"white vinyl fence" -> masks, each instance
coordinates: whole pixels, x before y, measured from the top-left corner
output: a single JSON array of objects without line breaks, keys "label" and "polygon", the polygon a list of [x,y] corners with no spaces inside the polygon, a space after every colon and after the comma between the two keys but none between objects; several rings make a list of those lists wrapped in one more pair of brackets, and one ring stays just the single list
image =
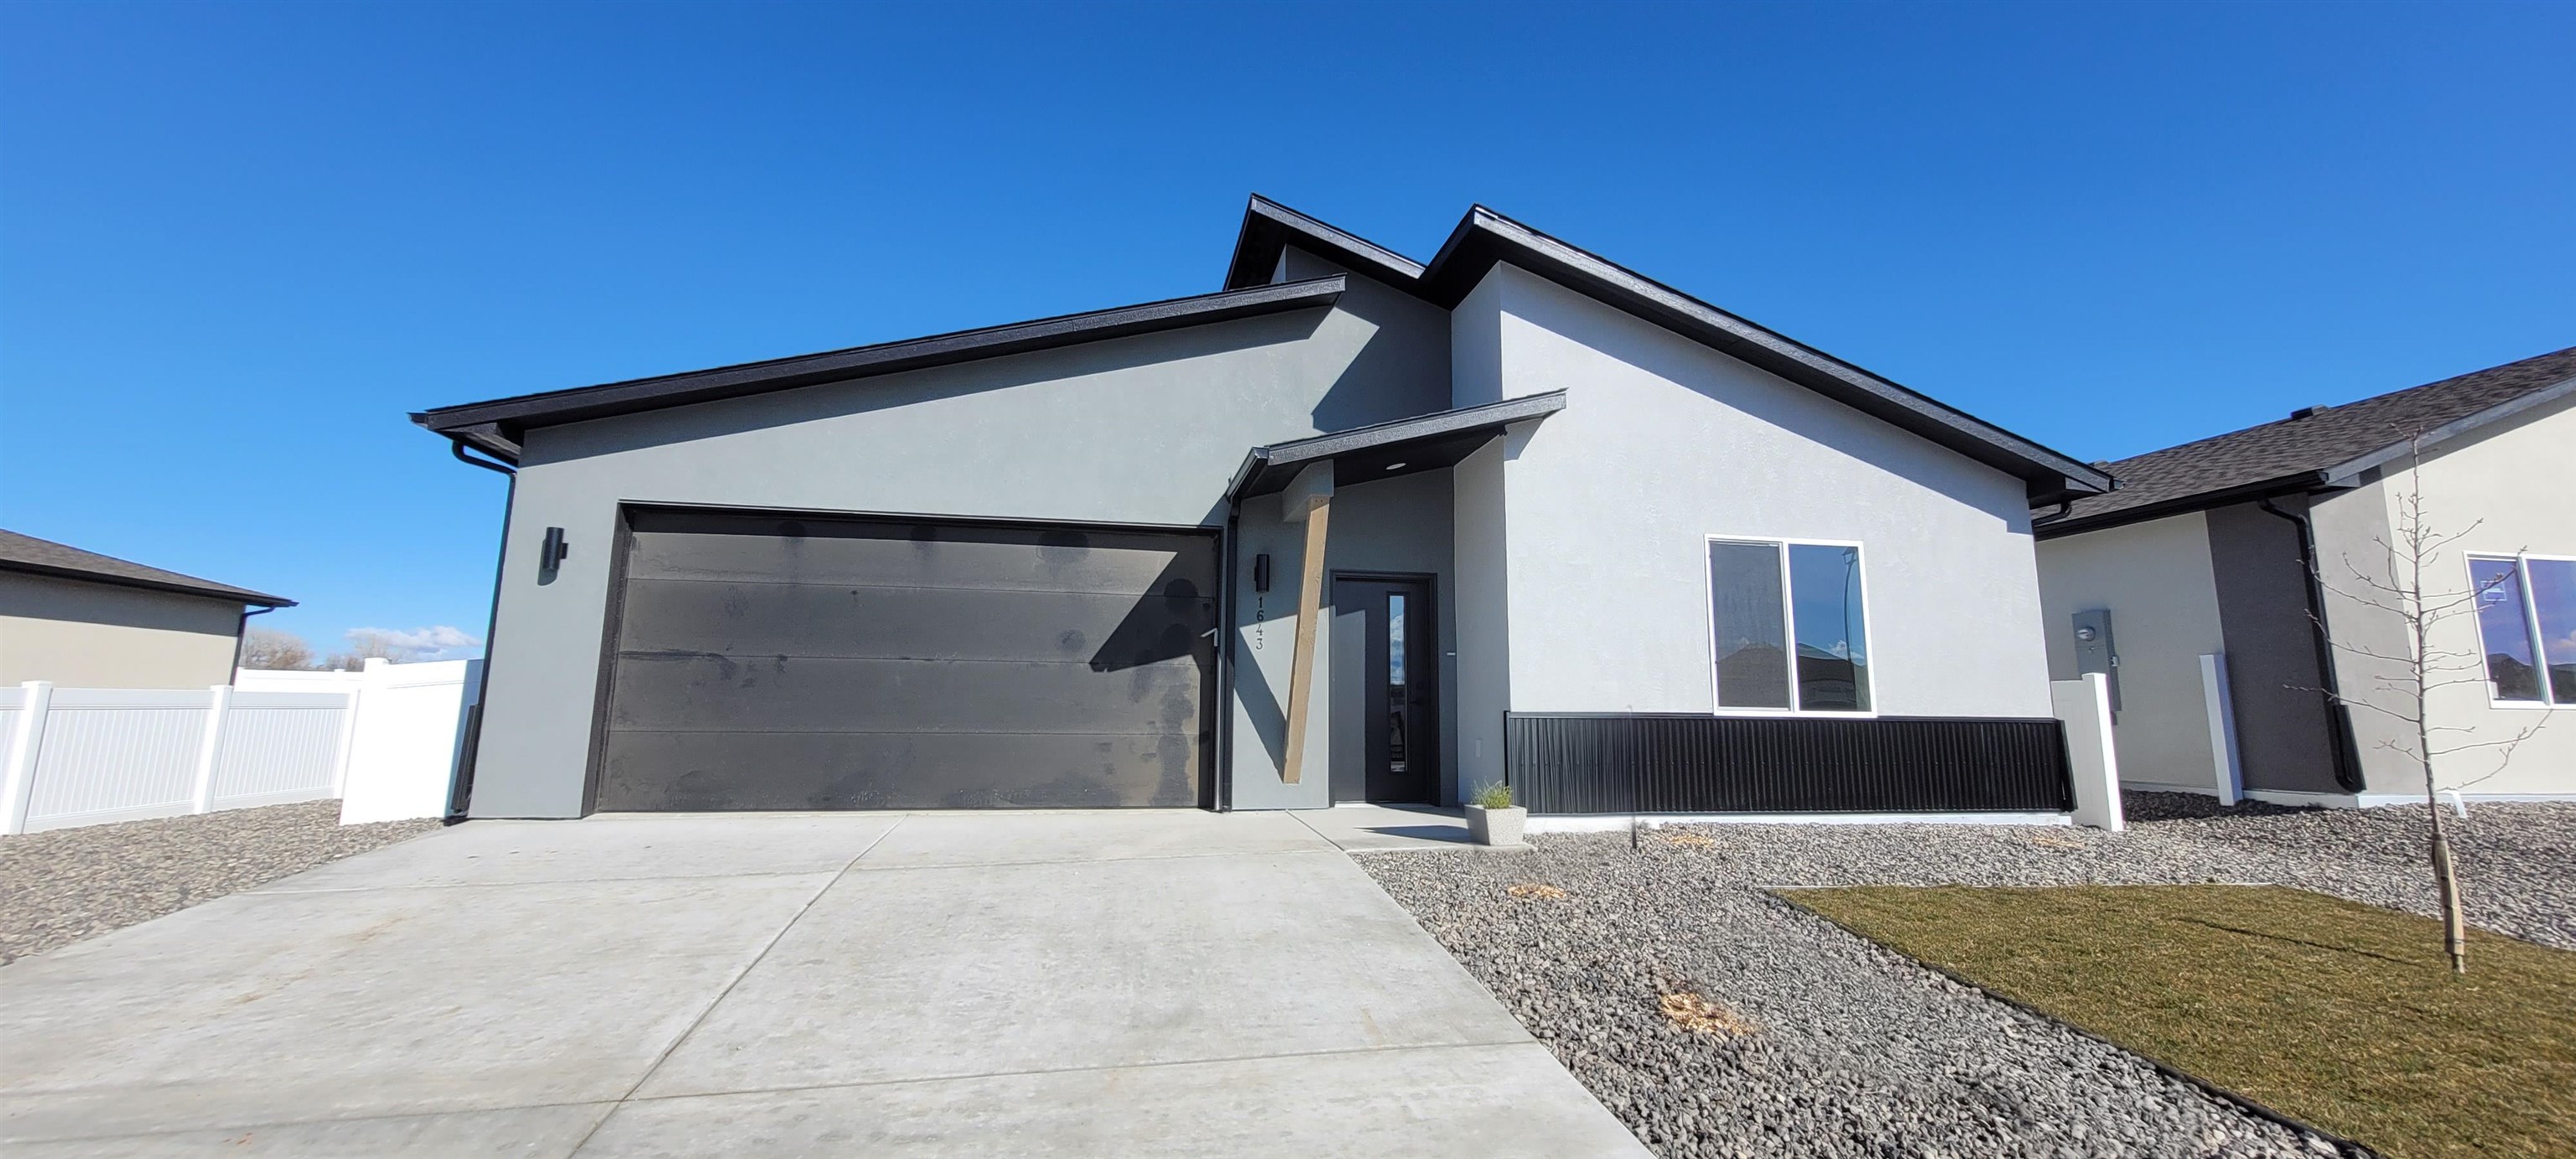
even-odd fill
[{"label": "white vinyl fence", "polygon": [[372,664],[361,673],[238,673],[235,685],[196,690],[122,690],[61,688],[39,681],[0,690],[0,833],[13,833],[333,798],[343,799],[342,823],[443,815],[467,709],[478,681],[480,661],[407,665]]},{"label": "white vinyl fence", "polygon": [[462,755],[466,722],[479,694],[482,660],[463,660],[395,664],[371,658],[362,672],[238,671],[235,687],[266,692],[329,692],[354,697],[357,709],[354,733],[349,742],[341,823],[348,824],[445,815],[455,769]]}]

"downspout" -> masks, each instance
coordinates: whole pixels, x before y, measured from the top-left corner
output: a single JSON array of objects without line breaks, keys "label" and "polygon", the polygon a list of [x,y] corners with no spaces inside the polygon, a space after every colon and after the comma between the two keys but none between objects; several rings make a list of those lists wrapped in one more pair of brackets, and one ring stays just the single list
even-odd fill
[{"label": "downspout", "polygon": [[2358,792],[2365,786],[2354,755],[2355,746],[2349,709],[2342,700],[2326,620],[2325,586],[2319,576],[2314,527],[2308,515],[2290,513],[2278,507],[2268,495],[2256,501],[2262,511],[2292,523],[2298,530],[2300,562],[2309,602],[2311,635],[2322,693],[2329,720],[2328,730],[2336,783],[2347,791]]},{"label": "downspout", "polygon": [[227,675],[226,684],[234,683],[235,676],[241,669],[246,643],[247,622],[252,616],[269,613],[278,610],[275,606],[261,607],[255,611],[245,604],[237,623],[236,638],[236,647],[231,671]]},{"label": "downspout", "polygon": [[1212,790],[1210,804],[1218,813],[1231,811],[1235,660],[1236,623],[1238,616],[1239,500],[1229,494],[1221,557],[1224,574],[1220,588],[1220,614],[1217,655],[1218,671],[1218,703],[1212,707],[1217,726],[1215,753],[1216,768],[1211,771]]},{"label": "downspout", "polygon": [[468,455],[463,441],[451,440],[451,452],[458,461],[502,474],[509,479],[500,544],[496,551],[495,576],[484,644],[485,654],[474,706],[467,719],[468,743],[461,754],[450,791],[445,821],[451,825],[466,819],[480,744],[481,721],[487,705],[498,611],[511,519],[515,509],[516,470],[506,464]]}]

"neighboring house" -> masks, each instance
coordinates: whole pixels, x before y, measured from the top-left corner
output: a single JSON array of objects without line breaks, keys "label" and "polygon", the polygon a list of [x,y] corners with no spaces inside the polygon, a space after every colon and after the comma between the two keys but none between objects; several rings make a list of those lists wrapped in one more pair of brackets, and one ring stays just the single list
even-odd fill
[{"label": "neighboring house", "polygon": [[470,809],[475,816],[572,816],[602,810],[1144,805],[1287,809],[1356,800],[1450,802],[1482,782],[1510,779],[1535,811],[2063,811],[2066,755],[2051,711],[2029,511],[2109,487],[2103,473],[1478,207],[1426,266],[1256,197],[1219,293],[988,329],[433,410],[415,422],[515,467]]},{"label": "neighboring house", "polygon": [[[2402,621],[2348,597],[2369,591],[2355,568],[2388,585],[2402,499],[2420,489],[2426,528],[2446,537],[2421,587],[2436,605],[2478,594],[2476,609],[2435,623],[2430,651],[2462,669],[2435,673],[2428,716],[2437,748],[2499,741],[2544,724],[2499,773],[2496,748],[2473,749],[2436,762],[2439,782],[2473,797],[2576,797],[2576,491],[2569,487],[2571,453],[2576,453],[2576,347],[2340,406],[2303,408],[2283,420],[2109,464],[2120,489],[2036,511],[2052,673],[2114,672],[2115,744],[2123,782],[2133,787],[2231,792],[2291,803],[2376,804],[2422,796],[2421,769],[2382,741],[2413,741],[2409,727],[2379,708],[2411,715],[2405,666],[2373,658],[2409,655]],[[2328,688],[2366,703],[2339,707]]]},{"label": "neighboring house", "polygon": [[181,689],[226,684],[232,679],[245,619],[253,611],[292,606],[294,601],[138,564],[7,531],[0,531],[0,686],[42,679],[64,687]]}]

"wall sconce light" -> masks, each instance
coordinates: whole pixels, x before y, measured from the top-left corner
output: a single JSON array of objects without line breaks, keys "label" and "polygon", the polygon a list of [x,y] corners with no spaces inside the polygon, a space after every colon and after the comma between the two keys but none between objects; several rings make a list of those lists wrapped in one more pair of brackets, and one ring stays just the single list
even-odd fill
[{"label": "wall sconce light", "polygon": [[548,526],[545,531],[538,562],[541,572],[554,572],[568,555],[568,545],[563,528],[559,526]]},{"label": "wall sconce light", "polygon": [[1256,593],[1266,593],[1271,587],[1271,556],[1265,553],[1256,555],[1253,571],[1253,585]]}]

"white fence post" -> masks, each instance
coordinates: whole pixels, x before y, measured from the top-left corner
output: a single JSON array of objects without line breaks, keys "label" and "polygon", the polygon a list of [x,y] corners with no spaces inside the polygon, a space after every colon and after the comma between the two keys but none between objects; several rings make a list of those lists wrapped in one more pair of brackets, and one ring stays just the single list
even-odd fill
[{"label": "white fence post", "polygon": [[2087,673],[2080,680],[2051,682],[2052,711],[2064,725],[2075,806],[2072,819],[2078,824],[2116,832],[2125,829],[2107,674]]},{"label": "white fence post", "polygon": [[213,811],[214,782],[219,762],[223,729],[233,690],[230,685],[210,686],[210,700],[195,777],[191,813],[203,814]]},{"label": "white fence post", "polygon": [[2237,804],[2242,794],[2242,774],[2224,653],[2199,655],[2209,740],[2218,797],[2223,807]]},{"label": "white fence post", "polygon": [[363,695],[363,686],[352,686],[346,694],[346,704],[334,764],[332,797],[345,800],[360,721],[360,712]]},{"label": "white fence post", "polygon": [[23,693],[17,721],[8,742],[5,771],[0,771],[0,833],[16,834],[25,832],[53,685],[45,681],[27,681],[20,686]]}]

